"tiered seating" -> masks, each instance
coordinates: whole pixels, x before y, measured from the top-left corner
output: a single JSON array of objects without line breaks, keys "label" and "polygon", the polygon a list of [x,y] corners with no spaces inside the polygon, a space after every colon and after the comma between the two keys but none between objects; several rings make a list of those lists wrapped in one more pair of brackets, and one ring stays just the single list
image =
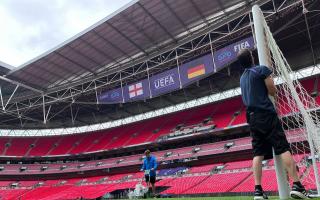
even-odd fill
[{"label": "tiered seating", "polygon": [[86,178],[88,184],[89,183],[94,183],[101,180],[101,179],[106,178],[106,179],[109,177],[105,176],[97,176],[93,177],[90,177]]},{"label": "tiered seating", "polygon": [[247,123],[246,114],[246,110],[244,107],[240,110],[240,114],[237,116],[235,116],[235,118],[232,122],[231,124],[232,126],[239,125]]},{"label": "tiered seating", "polygon": [[[20,172],[19,169],[22,165],[18,164],[3,165],[5,168],[0,174],[39,174],[69,172],[79,171],[79,164],[85,164],[81,169],[83,171],[95,169],[101,169],[115,167],[119,167],[133,165],[137,165],[141,164],[140,158],[144,155],[140,154],[137,155],[111,158],[107,159],[103,159],[98,161],[91,161],[71,163],[57,164],[27,164],[23,165],[27,167],[27,171]],[[160,162],[175,159],[179,159],[188,158],[192,156],[201,156],[218,154],[228,152],[234,152],[243,150],[247,150],[251,149],[251,138],[247,137],[234,140],[225,141],[208,144],[199,145],[192,147],[187,147],[156,152],[152,153],[158,158],[156,159]],[[225,144],[232,142],[235,144],[229,148],[225,148]],[[200,147],[200,151],[195,154],[192,150],[196,147]],[[48,169],[44,171],[40,171],[42,166],[48,166]],[[67,168],[61,171],[60,167],[66,164]],[[172,152],[172,155],[166,157],[165,154],[167,152]],[[101,162],[101,165],[97,166],[97,162]],[[272,164],[273,160],[268,165]]]},{"label": "tiered seating", "polygon": [[7,142],[8,143],[10,140],[10,138],[0,138],[0,155],[3,155],[6,148],[5,146]]},{"label": "tiered seating", "polygon": [[29,156],[43,156],[47,155],[47,154],[53,147],[56,142],[58,142],[58,139],[61,137],[41,137],[36,140],[35,145],[30,151],[28,155]]},{"label": "tiered seating", "polygon": [[47,180],[44,182],[45,186],[54,186],[60,183],[62,181],[60,180]]},{"label": "tiered seating", "polygon": [[117,175],[113,175],[108,177],[108,181],[112,181],[119,180],[123,178],[129,174],[115,174]]},{"label": "tiered seating", "polygon": [[79,134],[75,135],[71,135],[65,136],[61,139],[63,140],[59,140],[57,147],[56,147],[48,154],[51,155],[62,155],[69,154],[69,152],[71,149],[75,144],[78,141],[83,137],[83,134]]},{"label": "tiered seating", "polygon": [[99,197],[105,194],[114,190],[113,187],[113,185],[109,184],[104,184],[104,185],[82,186],[78,188],[81,188],[81,191],[84,191],[82,195],[83,198],[88,199],[94,199]]},{"label": "tiered seating", "polygon": [[239,111],[242,106],[242,101],[240,97],[238,97],[225,101],[223,101],[219,103],[217,103],[218,110],[212,115],[213,122],[216,124],[217,128],[224,128],[230,125],[232,121],[234,113],[237,111]]},{"label": "tiered seating", "polygon": [[141,178],[145,177],[145,176],[144,172],[139,172],[135,174],[130,178],[133,179],[137,178]]},{"label": "tiered seating", "polygon": [[10,186],[11,183],[13,183],[13,181],[0,181],[0,187],[6,187]]},{"label": "tiered seating", "polygon": [[10,146],[7,150],[5,155],[10,156],[24,156],[27,152],[30,147],[30,146],[35,140],[35,138],[31,138],[25,137],[27,138],[15,138],[11,141],[11,145]]},{"label": "tiered seating", "polygon": [[92,145],[98,134],[96,133],[90,133],[88,134],[84,134],[82,138],[79,139],[73,146],[69,152],[71,154],[79,154],[87,151],[88,148]]},{"label": "tiered seating", "polygon": [[20,187],[31,187],[37,184],[38,183],[40,182],[38,181],[20,181],[19,184]]},{"label": "tiered seating", "polygon": [[[201,123],[205,118],[211,117],[214,124],[216,124],[217,128],[224,128],[229,126],[238,125],[246,123],[245,112],[240,96],[227,100],[208,105],[200,106],[200,107],[182,111],[165,116],[163,116],[124,126],[98,132],[92,133],[79,134],[64,136],[21,138],[0,138],[0,151],[2,155],[13,156],[39,156],[52,155],[75,154],[104,150],[108,150],[121,147],[155,141],[160,136],[169,134],[175,128],[177,124],[183,124],[186,126],[190,126]],[[315,79],[308,79],[306,80],[300,81],[309,93],[313,92],[315,83]],[[286,115],[290,109],[284,101],[280,108],[280,112],[282,115]],[[239,116],[234,116],[235,111],[240,111]],[[12,144],[7,149],[4,145],[8,143]],[[35,145],[33,148],[30,147],[31,143]],[[320,96],[316,98],[320,103]],[[155,129],[159,129],[158,132],[154,133]],[[54,147],[55,143],[57,143],[58,147]]]},{"label": "tiered seating", "polygon": [[232,141],[235,143],[234,146],[232,146],[229,150],[228,148],[228,152],[233,152],[243,150],[252,149],[251,139],[252,140],[250,137],[245,137],[247,138],[243,138]]},{"label": "tiered seating", "polygon": [[192,188],[187,191],[184,191],[184,193],[189,194],[198,194],[215,193],[219,193],[228,192],[238,185],[238,184],[249,176],[250,176],[251,172],[242,172],[238,173],[217,174],[215,174],[210,176],[202,182],[201,183],[196,185]]},{"label": "tiered seating", "polygon": [[241,169],[246,168],[250,168],[252,165],[252,161],[250,160],[248,160],[246,161],[230,162],[226,164],[225,163],[225,168],[223,169],[228,170]]},{"label": "tiered seating", "polygon": [[186,167],[176,167],[178,168],[164,169],[163,169],[158,172],[158,176],[166,176],[175,175],[179,172],[183,171],[187,169]]},{"label": "tiered seating", "polygon": [[[277,191],[277,186],[276,175],[274,170],[263,170],[262,185],[263,189],[266,191]],[[230,192],[249,192],[253,191],[254,187],[254,180],[253,175],[250,175],[248,178],[239,185],[238,185]]]},{"label": "tiered seating", "polygon": [[[106,176],[101,176],[86,178],[80,178],[66,179],[66,183],[59,186],[55,186],[63,180],[51,180],[45,181],[45,185],[33,189],[31,188],[40,181],[20,181],[19,187],[27,187],[27,189],[9,189],[9,184],[16,181],[0,181],[0,188],[1,186],[0,195],[3,195],[4,199],[40,199],[44,200],[49,199],[61,199],[78,198],[82,197],[87,198],[96,198],[108,192],[124,189],[134,188],[139,181],[132,181],[132,179],[141,178],[143,179],[143,172],[138,172],[131,176],[127,176],[130,174],[117,174],[109,176],[105,182],[98,184],[93,184]],[[162,179],[156,183],[157,187],[165,187],[169,188],[162,192],[162,194],[202,194],[213,193],[236,192],[251,192],[254,187],[254,181],[252,171],[229,172],[225,170],[247,168],[249,165],[250,160],[243,161],[227,163],[225,169],[221,174],[204,175],[200,176],[195,173],[210,169],[215,165],[207,165],[194,168],[194,171],[190,170],[189,173],[182,177],[171,177]],[[277,191],[277,186],[276,177],[274,169],[264,169],[263,174],[262,185],[265,191]],[[309,177],[315,176],[312,167],[310,167],[310,175],[304,177],[303,182],[308,189],[314,189],[315,185],[313,181],[310,181]],[[87,180],[81,185],[77,185],[82,180]],[[129,177],[126,179],[121,179],[124,177]],[[318,167],[320,168],[320,163],[318,163]],[[301,157],[300,155],[296,157]]]},{"label": "tiered seating", "polygon": [[170,186],[170,188],[162,192],[162,193],[167,194],[181,194],[185,192],[188,193],[189,189],[198,185],[201,185],[202,183],[208,176],[194,176],[190,177],[184,177],[175,179],[169,182],[166,186]]},{"label": "tiered seating", "polygon": [[141,127],[133,129],[131,135],[130,133],[131,137],[129,140],[126,144],[127,146],[139,144],[142,144],[148,141],[151,136],[156,135],[152,131],[162,123],[164,123],[160,121],[154,120],[155,121],[151,121],[147,124],[141,126]]},{"label": "tiered seating", "polygon": [[191,126],[192,125],[202,123],[203,120],[211,116],[217,109],[217,105],[215,104],[211,104],[209,105],[201,106],[201,107],[190,110],[188,111],[193,113],[190,114],[192,115],[188,115],[187,117],[188,118],[184,120],[184,124],[187,126]]},{"label": "tiered seating", "polygon": [[83,198],[90,199],[102,196],[104,194],[107,192],[113,191],[114,189],[112,186],[108,185],[101,185],[97,186],[93,185],[87,185],[85,186],[75,186],[71,187],[66,190],[60,191],[59,193],[52,195],[49,197],[43,199],[43,200],[60,199],[78,199],[82,197]]},{"label": "tiered seating", "polygon": [[67,185],[76,185],[82,181],[83,180],[85,179],[83,178],[72,178],[74,179],[69,179],[65,180],[68,181],[64,184]]},{"label": "tiered seating", "polygon": [[[22,200],[23,199],[34,200],[47,198],[51,199],[55,199],[59,198],[59,193],[68,189],[74,186],[66,185],[64,186],[55,187],[51,187],[45,186],[46,187],[41,187],[34,189],[31,191],[25,193],[20,196]],[[56,196],[56,198],[53,198],[53,196]]]},{"label": "tiered seating", "polygon": [[156,183],[157,185],[157,187],[167,187],[167,185],[170,185],[168,184],[176,179],[177,178],[164,178],[166,179],[161,179]]},{"label": "tiered seating", "polygon": [[96,137],[94,140],[92,137],[92,144],[88,147],[87,152],[92,152],[102,150],[104,150],[106,146],[112,142],[114,137],[121,132],[121,128],[117,128],[107,131],[99,132],[96,134],[91,136]]},{"label": "tiered seating", "polygon": [[[37,156],[54,155],[75,154],[112,149],[154,141],[161,135],[165,135],[173,131],[177,124],[188,126],[199,124],[207,117],[211,117],[218,129],[245,123],[245,113],[240,97],[228,100],[156,118],[137,123],[98,132],[64,136],[15,138],[11,137],[0,138],[0,149],[1,155],[20,156]],[[13,181],[0,181],[0,195],[6,199],[62,199],[82,197],[89,198],[95,198],[112,191],[120,189],[134,188],[138,178],[143,178],[143,171],[135,173],[110,175],[103,184],[92,185],[106,176],[70,179],[63,185],[55,187],[63,180],[50,180],[44,181],[44,186],[33,189],[30,189],[40,181],[19,181],[19,186],[29,189],[7,189]],[[178,194],[198,194],[228,192],[251,192],[254,186],[252,172],[236,172],[240,169],[251,167],[251,160],[247,161],[231,162],[224,164],[225,168],[218,174],[208,175],[208,173],[194,176],[195,173],[210,172],[217,164],[193,167],[189,171],[184,177],[165,178],[159,181],[156,185],[168,187],[163,193]],[[181,158],[185,158],[195,155],[199,156],[251,149],[251,137],[241,139],[219,142],[211,144],[200,145],[201,149],[197,154],[192,152],[193,147],[188,147],[156,152],[159,161]],[[65,164],[44,164],[49,166],[48,170],[40,173],[41,164],[27,165],[29,169],[25,172],[19,172],[20,164],[5,165],[4,174],[23,174],[56,173],[61,165],[67,165],[65,172],[78,171],[77,166],[81,163],[69,163]],[[117,166],[119,167],[142,163],[139,159],[142,155],[128,156],[101,160],[102,166],[96,166],[96,161],[82,162],[86,165],[80,170],[89,170]],[[275,171],[271,169],[265,169],[263,175],[262,185],[266,191],[277,191]],[[308,189],[315,188],[315,183],[307,179],[313,176],[314,172],[312,167],[308,168],[303,167],[300,173],[311,172],[303,178],[303,182]],[[301,141],[300,132],[294,130],[287,133],[291,142]],[[314,80],[302,81],[308,92],[313,91]],[[235,142],[234,146],[227,149],[223,146],[229,142]],[[164,152],[173,151],[172,155],[164,158]],[[302,159],[304,155],[294,155],[297,161]],[[282,114],[288,114],[284,104]],[[77,185],[81,180],[86,180],[84,185]],[[241,110],[239,116],[234,116],[235,112]],[[269,166],[273,166],[273,160],[269,162]],[[170,174],[175,174],[173,170],[169,170]],[[160,130],[156,133],[152,133],[156,129]],[[7,142],[10,146],[4,147]],[[124,160],[118,164],[119,159]]]},{"label": "tiered seating", "polygon": [[171,115],[164,117],[159,118],[156,120],[163,120],[164,122],[159,128],[158,134],[161,135],[166,135],[169,133],[174,132],[175,129],[178,124],[183,124],[185,119],[190,115],[190,111],[180,111],[182,112],[175,113]]},{"label": "tiered seating", "polygon": [[129,128],[128,126],[124,129],[122,129],[122,132],[120,132],[116,133],[113,139],[113,141],[106,146],[106,149],[111,150],[111,149],[120,148],[124,147],[126,143],[127,143],[134,132],[131,131],[139,130],[143,125],[140,123],[137,124],[132,124]]},{"label": "tiered seating", "polygon": [[0,194],[1,200],[7,200],[20,199],[18,198],[22,196],[21,195],[31,190],[25,189],[2,189],[1,191],[0,189]]},{"label": "tiered seating", "polygon": [[188,172],[189,173],[198,173],[205,172],[209,172],[217,166],[222,164],[210,164],[208,165],[198,166],[190,168]]}]

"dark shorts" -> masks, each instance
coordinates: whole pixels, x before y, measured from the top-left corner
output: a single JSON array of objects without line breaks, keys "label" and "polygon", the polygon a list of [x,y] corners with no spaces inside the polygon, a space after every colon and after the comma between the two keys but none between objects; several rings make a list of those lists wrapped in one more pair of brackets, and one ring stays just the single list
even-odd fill
[{"label": "dark shorts", "polygon": [[148,182],[149,182],[153,184],[156,182],[156,176],[150,176],[150,177],[147,175],[145,175],[145,181]]},{"label": "dark shorts", "polygon": [[288,142],[280,121],[276,113],[268,112],[263,112],[248,112],[247,115],[248,120],[252,139],[252,143],[254,156],[264,156],[266,160],[272,158],[272,147],[273,147],[276,155],[279,155],[287,151],[291,151],[290,146]]}]

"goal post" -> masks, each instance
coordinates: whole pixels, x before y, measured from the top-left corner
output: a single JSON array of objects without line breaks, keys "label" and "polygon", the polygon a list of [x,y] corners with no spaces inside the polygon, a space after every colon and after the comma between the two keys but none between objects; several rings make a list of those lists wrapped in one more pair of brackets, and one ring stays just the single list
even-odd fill
[{"label": "goal post", "polygon": [[[316,187],[318,194],[320,194],[320,189],[318,169],[316,157],[320,155],[320,118],[319,113],[315,112],[315,109],[320,107],[317,103],[302,86],[295,76],[294,77],[290,66],[277,45],[267,24],[261,10],[257,4],[252,9],[254,26],[254,30],[260,65],[264,65],[270,67],[281,82],[278,86],[278,90],[276,99],[271,99],[275,105],[283,126],[288,131],[295,131],[299,134],[300,140],[290,144],[294,154],[301,155],[305,159],[300,159],[296,161],[304,171],[302,177],[304,178],[303,182]],[[289,196],[289,186],[285,170],[284,169],[278,156],[274,155],[279,194],[280,199],[287,199]],[[288,116],[282,118],[280,116]],[[311,162],[309,161],[309,157],[311,158]]]},{"label": "goal post", "polygon": [[[271,67],[272,65],[270,57],[270,53],[267,48],[266,38],[264,28],[262,23],[264,19],[261,11],[258,5],[254,5],[252,9],[254,26],[255,35],[257,50],[258,52],[259,64],[264,66]],[[279,198],[282,199],[288,199],[289,197],[289,187],[287,178],[284,167],[283,166],[279,156],[276,156],[273,149],[273,154],[277,180],[279,194]],[[270,96],[269,97],[274,104],[274,99]]]}]

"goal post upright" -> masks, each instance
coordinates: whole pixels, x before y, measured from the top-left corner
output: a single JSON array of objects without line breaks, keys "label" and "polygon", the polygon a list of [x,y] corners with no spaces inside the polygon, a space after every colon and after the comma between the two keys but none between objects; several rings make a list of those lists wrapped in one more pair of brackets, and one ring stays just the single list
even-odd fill
[{"label": "goal post upright", "polygon": [[[268,58],[269,53],[267,50],[267,46],[263,23],[262,24],[263,17],[262,13],[258,5],[253,5],[252,10],[253,18],[256,43],[258,53],[259,63],[260,65],[264,65],[270,68],[271,64],[269,57]],[[279,194],[279,198],[282,199],[288,199],[289,197],[289,187],[286,174],[283,166],[279,156],[276,156],[273,150],[274,161],[277,179],[278,188]]]}]

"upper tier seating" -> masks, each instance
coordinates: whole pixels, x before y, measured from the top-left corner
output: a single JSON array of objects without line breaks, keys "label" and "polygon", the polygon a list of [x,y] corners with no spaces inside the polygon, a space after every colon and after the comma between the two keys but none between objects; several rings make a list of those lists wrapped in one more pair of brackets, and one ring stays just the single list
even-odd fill
[{"label": "upper tier seating", "polygon": [[182,124],[185,126],[195,124],[201,124],[204,119],[211,117],[214,124],[219,128],[223,128],[231,124],[234,125],[243,123],[243,119],[237,120],[233,120],[235,111],[238,111],[241,106],[241,101],[239,97],[224,102],[221,102],[204,106],[190,110],[183,111],[166,116],[148,120],[124,126],[98,132],[60,136],[36,137],[15,138],[11,137],[6,137],[0,138],[0,155],[11,156],[22,156],[26,157],[31,156],[52,156],[74,154],[79,154],[87,152],[91,152],[114,149],[132,145],[142,144],[146,142],[153,142],[162,135],[168,134],[174,130],[177,124]]}]

